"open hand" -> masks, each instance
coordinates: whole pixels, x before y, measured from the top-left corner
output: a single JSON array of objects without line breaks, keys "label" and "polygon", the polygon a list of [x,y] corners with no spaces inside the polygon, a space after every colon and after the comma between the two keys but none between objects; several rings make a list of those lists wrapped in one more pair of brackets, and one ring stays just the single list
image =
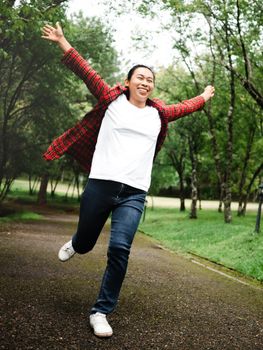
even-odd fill
[{"label": "open hand", "polygon": [[205,103],[206,102],[214,96],[215,90],[215,89],[212,85],[208,85],[204,90],[204,92],[200,95],[205,99]]},{"label": "open hand", "polygon": [[55,42],[59,42],[64,35],[61,27],[57,21],[56,26],[56,28],[53,27],[47,24],[43,27],[42,32],[42,38],[48,40]]}]

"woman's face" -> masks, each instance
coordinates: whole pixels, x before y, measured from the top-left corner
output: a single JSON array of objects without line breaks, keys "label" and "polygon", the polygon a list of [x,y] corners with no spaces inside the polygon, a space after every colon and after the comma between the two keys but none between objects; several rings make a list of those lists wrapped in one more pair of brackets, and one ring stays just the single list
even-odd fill
[{"label": "woman's face", "polygon": [[152,92],[154,88],[154,77],[152,72],[148,69],[143,67],[139,67],[134,71],[130,80],[125,80],[125,84],[129,89],[130,94],[129,99],[130,102],[140,108],[141,108],[145,107],[146,103],[146,101]]}]

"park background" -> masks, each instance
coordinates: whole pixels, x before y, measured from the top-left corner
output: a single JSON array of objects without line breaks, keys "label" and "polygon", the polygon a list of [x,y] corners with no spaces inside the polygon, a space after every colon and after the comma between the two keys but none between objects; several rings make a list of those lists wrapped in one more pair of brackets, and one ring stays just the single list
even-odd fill
[{"label": "park background", "polygon": [[[60,22],[69,41],[93,66],[110,85],[123,81],[130,66],[136,63],[144,63],[152,65],[156,73],[156,88],[153,96],[163,99],[167,103],[175,103],[202,93],[205,86],[212,83],[216,89],[216,96],[199,112],[181,119],[170,125],[165,145],[155,161],[147,208],[140,230],[154,237],[167,247],[183,254],[195,254],[259,280],[263,280],[263,243],[262,234],[255,232],[257,205],[249,209],[248,202],[259,203],[259,186],[262,182],[263,124],[262,108],[263,104],[262,85],[262,7],[258,1],[249,2],[245,1],[129,1],[124,8],[119,1],[90,2],[91,6],[99,6],[103,9],[97,17],[81,12],[74,13],[74,2],[58,1],[2,1],[0,7],[0,111],[0,190],[1,226],[7,221],[38,218],[38,214],[44,206],[58,210],[77,210],[82,189],[88,177],[73,160],[67,157],[51,163],[45,162],[41,156],[53,139],[75,124],[96,102],[81,82],[60,63],[61,53],[55,45],[41,39],[41,29],[44,24]],[[164,196],[180,199],[177,208],[159,208],[151,204],[153,196]],[[118,33],[122,31],[128,47],[121,48],[118,43]],[[217,209],[204,207],[202,203],[208,200],[218,201]],[[237,203],[233,210],[233,200]]]}]

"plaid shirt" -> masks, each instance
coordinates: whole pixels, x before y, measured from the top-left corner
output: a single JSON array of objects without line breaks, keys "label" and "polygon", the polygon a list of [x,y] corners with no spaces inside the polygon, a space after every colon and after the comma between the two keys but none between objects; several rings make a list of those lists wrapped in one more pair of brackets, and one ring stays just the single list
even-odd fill
[{"label": "plaid shirt", "polygon": [[[82,79],[90,91],[98,101],[95,107],[85,115],[83,119],[52,142],[43,156],[45,160],[53,160],[59,158],[66,153],[76,159],[85,171],[89,172],[102,120],[110,103],[117,99],[122,93],[128,93],[128,89],[119,84],[113,87],[108,86],[106,82],[100,77],[96,71],[91,68],[87,61],[83,59],[75,49],[71,48],[63,55],[62,62],[78,76]],[[160,150],[167,133],[168,123],[198,110],[204,106],[205,100],[200,96],[195,97],[177,104],[167,105],[162,101],[158,99],[148,99],[146,103],[158,110],[161,122],[161,129],[157,141],[155,152],[155,157]]]}]

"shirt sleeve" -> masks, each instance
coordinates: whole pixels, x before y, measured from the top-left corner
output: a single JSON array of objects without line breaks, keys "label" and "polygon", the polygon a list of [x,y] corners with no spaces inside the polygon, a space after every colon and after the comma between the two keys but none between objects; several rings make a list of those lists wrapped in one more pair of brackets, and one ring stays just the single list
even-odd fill
[{"label": "shirt sleeve", "polygon": [[205,103],[205,101],[203,97],[202,96],[198,96],[188,100],[186,100],[176,104],[168,105],[163,106],[164,115],[167,117],[169,122],[171,122],[177,119],[190,114],[194,112],[202,109]]},{"label": "shirt sleeve", "polygon": [[89,90],[96,99],[99,100],[101,96],[108,92],[111,88],[89,64],[74,48],[70,48],[63,56],[61,60],[63,64],[69,68],[76,75],[83,80]]}]

